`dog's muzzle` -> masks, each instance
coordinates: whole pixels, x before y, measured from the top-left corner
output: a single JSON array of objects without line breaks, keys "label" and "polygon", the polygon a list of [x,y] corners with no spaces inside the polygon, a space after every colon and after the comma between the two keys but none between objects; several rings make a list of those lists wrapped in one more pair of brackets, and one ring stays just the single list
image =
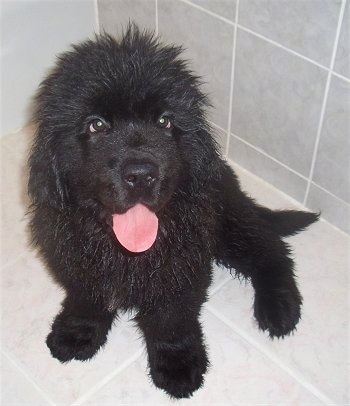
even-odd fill
[{"label": "dog's muzzle", "polygon": [[150,161],[128,161],[122,166],[121,175],[124,187],[135,197],[136,195],[140,197],[149,196],[158,182],[159,180],[159,167],[154,163]]}]

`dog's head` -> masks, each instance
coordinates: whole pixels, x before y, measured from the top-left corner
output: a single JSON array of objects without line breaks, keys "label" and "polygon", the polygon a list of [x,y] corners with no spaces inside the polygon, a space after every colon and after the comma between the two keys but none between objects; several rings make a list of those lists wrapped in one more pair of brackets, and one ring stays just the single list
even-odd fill
[{"label": "dog's head", "polygon": [[30,171],[29,192],[35,205],[48,204],[60,209],[73,205],[97,205],[112,215],[126,213],[130,208],[143,206],[151,212],[157,212],[164,207],[181,185],[185,185],[192,170],[206,165],[215,149],[214,143],[208,133],[204,113],[207,102],[206,97],[200,92],[198,78],[193,76],[179,56],[182,48],[171,46],[161,46],[152,35],[140,32],[135,26],[130,26],[119,43],[107,34],[73,47],[72,51],[61,55],[55,68],[41,86],[36,98],[36,110],[34,118],[38,126],[38,133],[30,160]]}]

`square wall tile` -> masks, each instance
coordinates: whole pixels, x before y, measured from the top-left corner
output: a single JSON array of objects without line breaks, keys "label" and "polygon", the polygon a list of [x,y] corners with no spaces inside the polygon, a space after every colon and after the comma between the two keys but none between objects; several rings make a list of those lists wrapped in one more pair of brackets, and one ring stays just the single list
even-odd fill
[{"label": "square wall tile", "polygon": [[308,208],[314,211],[321,211],[321,216],[326,220],[345,232],[350,234],[350,205],[321,189],[315,184],[312,184],[309,193],[306,204]]},{"label": "square wall tile", "polygon": [[228,156],[229,159],[261,178],[300,202],[304,201],[303,200],[307,184],[306,180],[302,178],[248,145],[237,138],[231,135]]},{"label": "square wall tile", "polygon": [[328,67],[330,63],[339,15],[341,0],[247,0],[242,0],[239,6],[239,23],[244,26],[277,42]]},{"label": "square wall tile", "polygon": [[233,22],[235,21],[236,1],[237,0],[191,0],[191,3],[195,4],[206,9],[207,10],[215,13],[232,21]]},{"label": "square wall tile", "polygon": [[285,193],[281,193],[281,191],[268,182],[239,165],[231,161],[230,164],[238,177],[242,190],[250,196],[261,205],[262,205],[274,210],[287,209],[301,209],[304,207],[294,199],[292,199]]},{"label": "square wall tile", "polygon": [[349,1],[346,2],[344,15],[340,35],[337,51],[334,69],[336,72],[350,79],[350,5]]},{"label": "square wall tile", "polygon": [[231,131],[238,136],[264,151],[271,156],[301,174],[307,177],[309,174],[324,93],[327,75],[326,71],[312,64],[245,31],[238,30],[232,113],[232,122]]},{"label": "square wall tile", "polygon": [[227,128],[229,108],[230,88],[230,81],[234,32],[234,27],[188,4],[171,0],[158,0],[159,33],[164,42],[182,45],[185,49],[183,56],[189,63],[190,68],[194,71],[194,73],[201,76],[204,82],[203,91],[208,94],[214,108],[209,111],[209,120],[225,129]]},{"label": "square wall tile", "polygon": [[156,0],[97,0],[100,26],[100,31],[104,30],[114,36],[120,36],[122,32],[126,27],[129,22],[135,22],[142,29],[148,29],[155,32],[156,24]]},{"label": "square wall tile", "polygon": [[331,82],[319,145],[318,147],[317,158],[314,171],[313,181],[343,200],[350,203],[350,83],[333,75]]}]

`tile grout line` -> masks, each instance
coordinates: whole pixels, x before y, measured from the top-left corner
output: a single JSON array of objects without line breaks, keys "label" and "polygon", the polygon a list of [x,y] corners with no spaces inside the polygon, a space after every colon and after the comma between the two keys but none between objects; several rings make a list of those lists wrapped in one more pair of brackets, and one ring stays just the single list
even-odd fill
[{"label": "tile grout line", "polygon": [[223,21],[230,25],[234,25],[234,22],[222,16],[203,7],[188,0],[178,0],[181,2],[199,10],[211,16]]},{"label": "tile grout line", "polygon": [[336,55],[337,51],[344,14],[345,10],[346,0],[342,0],[342,2],[339,14],[337,27],[336,32],[331,59],[330,67],[328,71],[325,90],[322,104],[321,109],[319,123],[317,130],[315,143],[312,158],[308,181],[304,197],[303,203],[305,207],[308,199],[315,168],[320,140],[323,127],[324,119],[329,92],[333,69],[335,64]]},{"label": "tile grout line", "polygon": [[101,380],[95,385],[77,399],[71,403],[71,406],[81,406],[92,396],[107,384],[120,373],[140,358],[144,352],[144,349],[142,348],[135,353],[109,374]]},{"label": "tile grout line", "polygon": [[350,78],[346,78],[348,77],[342,75],[338,73],[333,70],[332,72],[333,73],[331,74],[339,79],[346,81],[348,83],[350,83]]},{"label": "tile grout line", "polygon": [[[263,182],[267,187],[272,188],[280,194],[292,204],[296,207],[303,210],[307,209],[302,203],[286,193],[279,189],[275,186],[247,169],[235,162],[231,159],[227,157],[227,161],[232,168],[238,167],[240,171],[247,173],[249,176],[254,178],[260,182]],[[327,223],[330,227],[343,235],[348,238],[350,237],[348,233],[327,220],[321,216],[320,221]],[[339,200],[343,203],[350,205],[346,202],[334,195],[330,192],[325,189],[323,189],[325,193],[327,193],[331,196]],[[322,189],[318,184],[312,182],[314,186],[318,187]]]},{"label": "tile grout line", "polygon": [[281,48],[287,52],[293,54],[298,57],[307,61],[323,69],[327,70],[329,69],[325,66],[304,55],[297,52],[292,49],[285,46],[265,36],[238,23],[238,21],[233,22],[227,19],[196,4],[195,4],[188,0],[178,0],[200,10],[201,11],[221,20],[231,25],[237,25],[236,29],[238,28],[258,38],[278,47]]},{"label": "tile grout line", "polygon": [[[311,180],[311,185],[312,185],[318,188],[323,191],[329,195],[333,198],[346,205],[350,207],[350,203],[337,196],[317,183]],[[305,206],[306,208],[306,205]]]},{"label": "tile grout line", "polygon": [[229,103],[228,120],[226,133],[226,137],[225,156],[228,156],[230,140],[230,136],[232,120],[233,95],[234,89],[235,68],[236,60],[237,31],[238,17],[239,9],[239,0],[237,0],[235,11],[235,24],[233,32],[232,54],[231,65],[230,87],[229,96]]},{"label": "tile grout line", "polygon": [[209,299],[214,296],[217,292],[231,280],[234,278],[230,275],[230,276],[227,275],[224,280],[219,283],[218,283],[211,291],[209,287]]},{"label": "tile grout line", "polygon": [[232,136],[241,142],[245,144],[253,149],[257,152],[258,152],[284,168],[306,181],[308,181],[308,178],[295,170],[277,159],[267,153],[262,149],[250,143],[237,135],[233,133],[231,133],[231,137]]},{"label": "tile grout line", "polygon": [[159,22],[158,5],[158,0],[155,0],[155,33],[158,38],[159,35]]},{"label": "tile grout line", "polygon": [[324,70],[329,71],[329,68],[326,66],[290,48],[282,44],[263,35],[240,24],[238,24],[238,28],[245,32],[250,34],[283,50],[294,55],[301,59],[310,63]]},{"label": "tile grout line", "polygon": [[[238,28],[251,34],[288,52],[328,72],[326,87],[329,87],[330,75],[333,75],[350,83],[350,79],[333,71],[335,61],[337,44],[339,40],[341,25],[344,13],[346,0],[342,0],[342,5],[340,10],[336,36],[332,57],[332,62],[330,68],[327,67],[283,45],[241,25],[238,23],[239,5],[239,0],[237,0],[236,7],[235,23],[188,0],[178,0],[183,3],[191,6],[203,12],[227,23],[235,26],[234,33],[234,37],[230,86],[229,113],[228,126],[228,130],[223,130],[220,126],[216,126],[226,133],[226,137],[225,156],[228,157],[228,154],[231,134],[230,130],[232,118],[232,110],[235,63],[237,35]],[[338,200],[348,205],[348,203],[331,192],[312,181],[312,177],[306,177],[271,156],[260,149],[247,142],[243,139],[236,135],[232,134],[235,137],[257,151],[296,175],[300,177],[307,182],[307,185],[303,202],[300,203],[305,207],[311,184],[319,187],[319,188]],[[316,139],[314,152],[311,166],[312,174],[313,176],[314,165],[316,160],[314,155],[317,154],[319,139],[319,132],[318,130]],[[322,112],[321,114],[322,122],[323,122]],[[158,0],[155,0],[157,5]]]},{"label": "tile grout line", "polygon": [[17,360],[12,357],[3,347],[1,351],[1,352],[6,359],[12,364],[15,369],[19,371],[20,375],[24,377],[45,400],[52,406],[56,406],[56,405],[45,392],[35,381],[23,367],[19,364]]},{"label": "tile grout line", "polygon": [[236,166],[237,167],[242,171],[248,173],[249,176],[254,178],[259,181],[264,183],[264,187],[268,187],[273,189],[283,196],[283,197],[289,201],[292,205],[301,209],[305,209],[301,202],[300,202],[291,196],[279,189],[275,186],[252,172],[230,159],[226,159],[230,166],[232,166],[234,170]]},{"label": "tile grout line", "polygon": [[18,134],[20,132],[26,128],[26,125],[23,125],[21,126],[9,131],[9,132],[5,134],[0,136],[0,139],[4,139],[4,137],[6,137]]},{"label": "tile grout line", "polygon": [[[306,181],[309,182],[309,178],[303,175],[295,170],[267,153],[263,150],[258,147],[257,147],[243,139],[235,134],[231,133],[232,136],[256,151],[257,152],[263,155],[274,162],[278,164],[287,170]],[[341,198],[334,194],[317,183],[311,180],[311,184],[317,187],[327,193],[331,196],[344,204],[350,207],[350,203],[349,203]],[[303,202],[299,202],[305,207],[307,206],[305,205],[303,200]]]},{"label": "tile grout line", "polygon": [[[237,23],[237,28],[241,29],[241,30],[246,32],[277,47],[282,49],[287,52],[292,54],[326,71],[330,71],[330,68],[292,49],[259,33],[244,26],[235,21],[235,23],[203,7],[193,3],[189,0],[178,0],[193,7],[205,13],[223,21],[231,25],[236,25]],[[332,72],[332,73],[345,80],[350,82],[350,79],[343,75]]]},{"label": "tile grout line", "polygon": [[[255,146],[237,135],[236,134],[231,132],[230,135],[248,146],[253,149],[257,152],[263,155],[291,172],[298,176],[307,181],[308,179],[307,177],[301,174],[282,162],[270,155],[260,148]],[[224,132],[226,131],[218,125],[212,122],[211,122],[215,127]],[[231,159],[228,157],[227,155],[227,159]]]},{"label": "tile grout line", "polygon": [[[237,23],[237,28],[241,29],[241,30],[246,32],[277,47],[282,49],[287,52],[292,54],[297,57],[306,61],[328,72],[331,70],[331,69],[324,65],[286,46],[261,34],[242,25],[235,21],[234,22],[211,11],[203,7],[193,3],[189,0],[178,0],[195,8],[205,13],[223,21],[230,25],[236,25]],[[350,83],[350,78],[347,77],[335,72],[332,70],[332,74]],[[345,2],[347,0],[341,0]]]},{"label": "tile grout line", "polygon": [[95,23],[95,28],[98,35],[100,35],[100,28],[99,13],[98,4],[98,0],[94,0],[93,5],[94,5]]},{"label": "tile grout line", "polygon": [[230,320],[210,305],[206,304],[205,308],[209,311],[216,317],[225,324],[244,340],[254,348],[265,356],[297,382],[309,392],[311,393],[326,405],[335,405],[336,403],[312,384],[305,380],[303,376],[298,374],[298,373],[286,365],[276,356],[266,349],[258,342],[246,332],[242,329],[235,323]]},{"label": "tile grout line", "polygon": [[[263,150],[257,147],[240,137],[233,133],[230,134],[230,135],[251,148],[262,155],[276,163],[297,176],[308,182],[309,178],[296,171],[292,168],[270,155]],[[311,184],[317,187],[345,205],[350,206],[350,203],[346,201],[334,194],[317,183],[311,180]],[[226,159],[241,167],[248,172],[254,175],[252,172],[240,165],[227,156],[226,155]],[[218,125],[213,122],[210,122],[213,126],[225,133],[225,130]],[[264,181],[270,185],[273,185],[259,176],[255,175],[258,178]],[[304,207],[307,207],[303,203],[296,200],[292,198],[297,202]],[[276,188],[279,191],[283,193],[280,189]],[[285,194],[288,196],[290,195]]]},{"label": "tile grout line", "polygon": [[[238,167],[240,171],[246,172],[250,176],[261,182],[262,182],[270,188],[272,188],[280,194],[286,199],[293,205],[298,208],[302,210],[307,210],[307,207],[302,204],[302,203],[286,193],[279,189],[275,186],[247,169],[235,162],[231,159],[227,157],[227,161],[233,168]],[[324,222],[333,229],[340,233],[344,236],[348,238],[350,237],[348,233],[335,225],[321,216],[320,221]],[[345,202],[325,189],[323,189],[325,193],[327,193],[331,196],[339,200],[347,205],[350,203]],[[317,184],[313,182],[314,186],[322,188]]]},{"label": "tile grout line", "polygon": [[350,239],[350,234],[343,230],[338,227],[332,223],[321,216],[319,221],[326,223],[327,225],[328,226],[335,230],[335,231],[339,233],[344,237],[348,239]]},{"label": "tile grout line", "polygon": [[[240,24],[237,24],[237,28],[249,33],[254,36],[259,38],[280,48],[289,53],[291,53],[300,58],[327,71],[331,70],[323,65],[306,56],[295,51],[263,35]],[[208,10],[203,7],[193,3],[189,0],[177,0],[199,10],[232,26],[236,25],[236,23],[217,14]],[[345,81],[350,82],[350,78],[347,77],[332,70],[333,75]],[[22,126],[15,129],[4,135],[3,137],[12,135],[17,133],[22,130],[26,126]],[[156,13],[158,17],[158,8],[157,6]],[[155,0],[157,5],[158,5],[158,0]],[[96,5],[97,3],[98,0],[96,0]]]}]

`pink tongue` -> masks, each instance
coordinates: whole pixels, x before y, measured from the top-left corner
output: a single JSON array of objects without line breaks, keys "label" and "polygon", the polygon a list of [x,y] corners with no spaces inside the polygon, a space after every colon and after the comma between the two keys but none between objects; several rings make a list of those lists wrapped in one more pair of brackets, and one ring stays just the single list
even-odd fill
[{"label": "pink tongue", "polygon": [[113,214],[113,230],[118,240],[125,248],[131,252],[141,252],[145,251],[151,247],[155,241],[158,229],[158,219],[155,214],[142,204],[138,204],[133,207],[123,214]]}]

